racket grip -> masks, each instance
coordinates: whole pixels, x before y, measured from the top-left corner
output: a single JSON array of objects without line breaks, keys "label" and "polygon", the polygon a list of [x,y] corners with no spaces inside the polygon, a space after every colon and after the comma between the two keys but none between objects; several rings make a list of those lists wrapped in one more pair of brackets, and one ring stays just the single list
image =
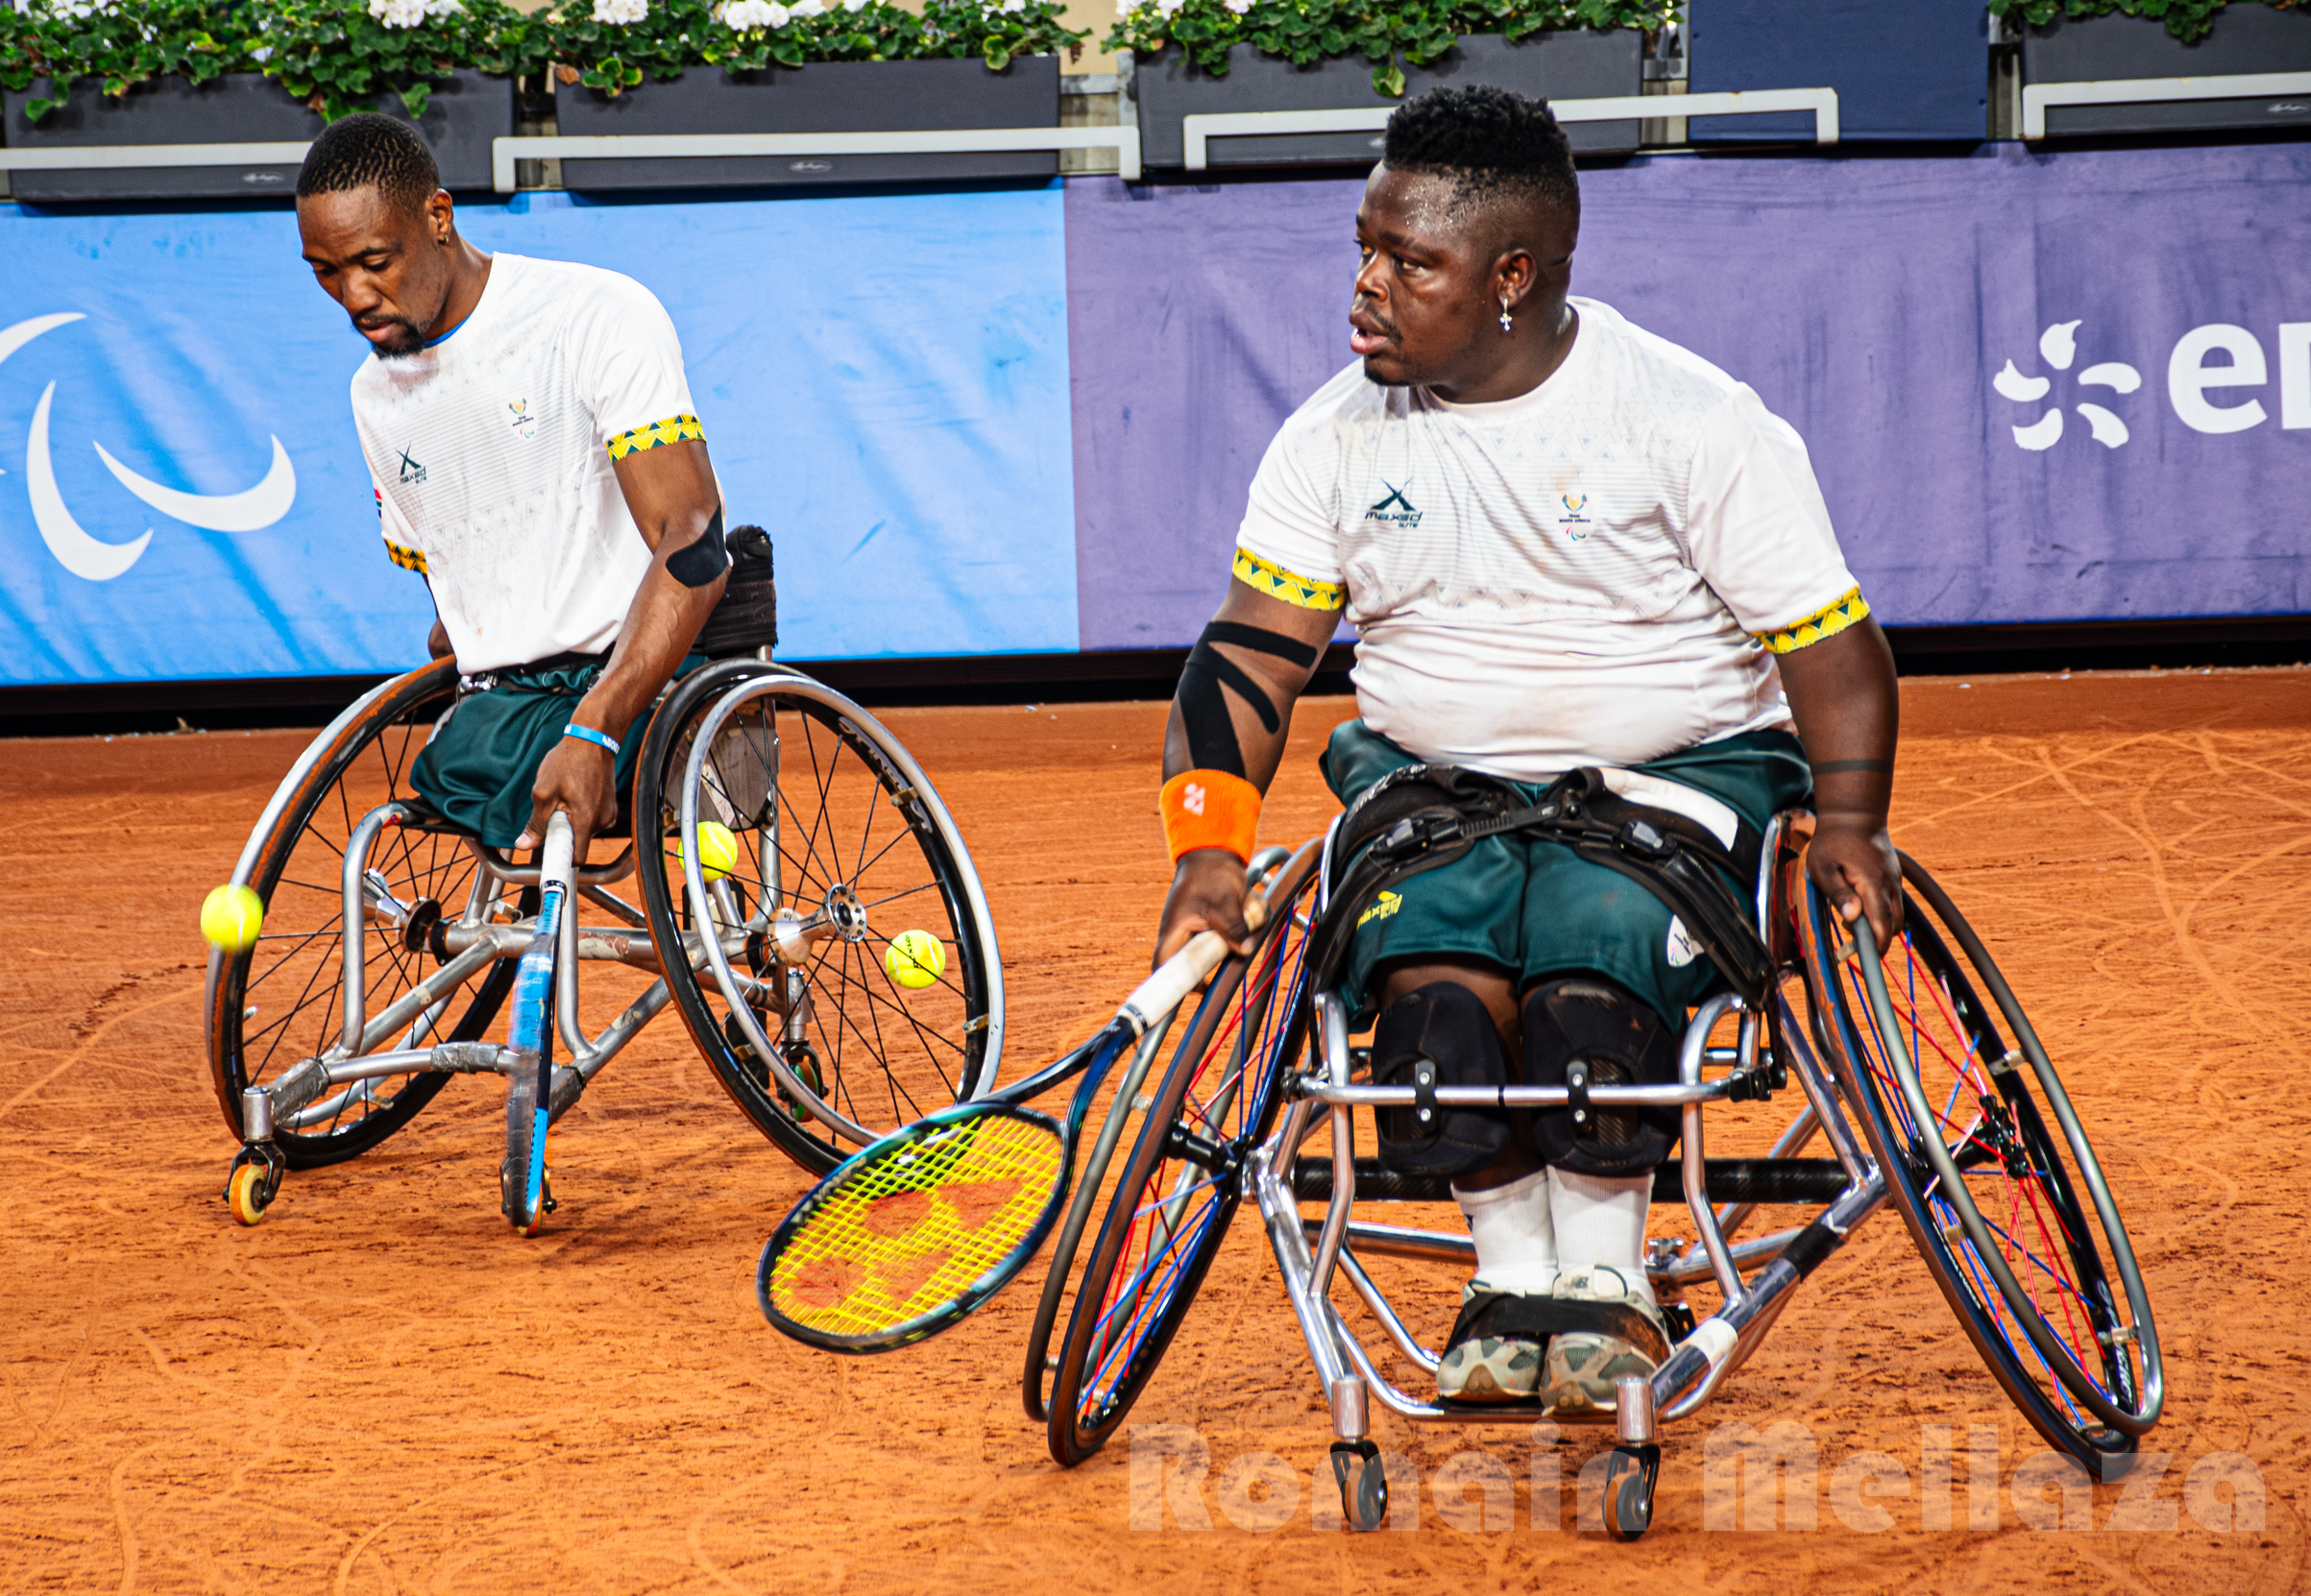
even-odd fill
[{"label": "racket grip", "polygon": [[1219,932],[1207,931],[1197,933],[1186,946],[1152,973],[1129,997],[1117,1013],[1136,1035],[1140,1034],[1174,1008],[1219,966],[1230,951],[1228,942]]},{"label": "racket grip", "polygon": [[541,857],[541,885],[547,886],[558,884],[568,886],[572,874],[574,852],[573,831],[566,813],[558,810],[549,815]]}]

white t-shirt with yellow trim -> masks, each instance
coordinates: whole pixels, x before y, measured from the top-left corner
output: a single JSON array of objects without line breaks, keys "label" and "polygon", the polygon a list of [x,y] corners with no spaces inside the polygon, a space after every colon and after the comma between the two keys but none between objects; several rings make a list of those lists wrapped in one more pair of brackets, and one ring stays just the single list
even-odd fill
[{"label": "white t-shirt with yellow trim", "polygon": [[382,532],[394,563],[425,572],[462,670],[472,672],[521,665],[569,651],[602,653],[613,645],[651,558],[618,484],[611,462],[635,449],[700,436],[674,325],[653,294],[628,277],[588,266],[500,253],[476,308],[458,327],[411,357],[365,360],[351,386],[357,431],[375,484]]},{"label": "white t-shirt with yellow trim", "polygon": [[1538,782],[1583,764],[1627,765],[1723,737],[1790,724],[1773,656],[1838,631],[1868,613],[1839,548],[1802,439],[1744,384],[1592,300],[1574,298],[1580,330],[1563,366],[1530,394],[1489,404],[1448,404],[1423,389],[1379,387],[1351,364],[1296,411],[1270,445],[1253,484],[1234,564],[1235,576],[1285,601],[1326,610],[1343,603],[1360,638],[1352,679],[1366,724],[1417,756]]}]

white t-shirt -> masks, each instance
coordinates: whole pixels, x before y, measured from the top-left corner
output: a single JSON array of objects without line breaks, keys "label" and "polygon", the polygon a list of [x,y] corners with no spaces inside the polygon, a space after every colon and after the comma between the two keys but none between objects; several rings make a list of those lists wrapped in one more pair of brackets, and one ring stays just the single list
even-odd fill
[{"label": "white t-shirt", "polygon": [[1238,540],[1234,574],[1261,591],[1309,608],[1346,607],[1360,639],[1352,677],[1365,723],[1418,757],[1540,782],[1581,764],[1628,765],[1719,738],[1790,723],[1773,656],[1837,632],[1868,613],[1843,560],[1802,440],[1744,384],[1592,300],[1577,298],[1578,336],[1564,364],[1535,391],[1481,405],[1446,403],[1424,389],[1377,386],[1353,364],[1321,388],[1280,429],[1258,469]]},{"label": "white t-shirt", "polygon": [[495,254],[483,296],[463,324],[412,357],[366,359],[351,384],[355,423],[376,490],[382,533],[394,563],[425,572],[461,669],[469,673],[521,665],[567,652],[603,653],[612,646],[652,558],[616,480],[611,462],[636,449],[700,437],[674,326],[653,294],[626,276],[583,265],[500,254]]}]

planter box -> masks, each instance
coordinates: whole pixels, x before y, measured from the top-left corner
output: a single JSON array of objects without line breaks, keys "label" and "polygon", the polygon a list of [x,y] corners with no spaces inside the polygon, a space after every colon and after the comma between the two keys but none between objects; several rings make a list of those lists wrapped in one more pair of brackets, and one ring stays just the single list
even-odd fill
[{"label": "planter box", "polygon": [[[1059,62],[1057,55],[1015,59],[1000,73],[975,58],[873,62],[825,62],[742,74],[700,66],[669,83],[651,80],[614,98],[580,85],[557,85],[557,127],[561,135],[896,132],[1058,126]],[[1055,151],[859,156],[658,158],[566,158],[562,164],[564,186],[575,190],[813,184],[1054,177],[1059,170]]]},{"label": "planter box", "polygon": [[[1981,0],[1703,0],[1693,7],[1688,40],[1691,93],[1827,86],[1837,91],[1842,141],[1980,141],[1987,137],[1987,13]],[[1812,141],[1812,117],[1801,113],[1691,119],[1688,138],[1693,144]]]},{"label": "planter box", "polygon": [[[1175,45],[1137,62],[1131,81],[1147,166],[1178,168],[1184,162],[1183,116],[1206,113],[1351,109],[1398,104],[1374,92],[1371,81],[1372,63],[1361,57],[1328,60],[1304,68],[1240,43],[1229,49],[1228,73],[1216,78],[1187,60]],[[1538,34],[1515,44],[1498,36],[1469,36],[1433,64],[1406,69],[1406,97],[1447,84],[1490,84],[1539,98],[1578,99],[1639,95],[1642,90],[1642,35],[1633,30],[1581,31]],[[1242,135],[1211,141],[1208,157],[1212,168],[1370,162],[1379,158],[1381,133]],[[1639,148],[1641,122],[1569,124],[1565,131],[1577,154],[1624,154]]]},{"label": "planter box", "polygon": [[[2190,46],[2176,40],[2159,21],[2115,14],[2081,20],[2069,17],[2024,33],[2022,50],[2025,84],[2311,71],[2311,11],[2276,11],[2263,4],[2233,2],[2218,14],[2209,36]],[[2061,135],[2311,126],[2311,94],[2275,98],[2047,108],[2047,133]]]},{"label": "planter box", "polygon": [[[119,102],[105,98],[95,79],[79,80],[66,102],[35,125],[24,115],[25,101],[52,94],[47,80],[36,80],[27,91],[5,93],[8,145],[25,150],[132,145],[312,140],[324,129],[324,119],[261,74],[228,74],[197,87],[175,76],[136,86]],[[31,203],[293,195],[297,173],[294,164],[245,167],[113,168],[15,173],[12,178],[13,197]],[[491,139],[515,132],[516,104],[513,81],[463,68],[435,87],[426,114],[416,124],[434,152],[445,188],[489,190]],[[381,110],[401,116],[401,100],[390,92],[377,96]]]}]

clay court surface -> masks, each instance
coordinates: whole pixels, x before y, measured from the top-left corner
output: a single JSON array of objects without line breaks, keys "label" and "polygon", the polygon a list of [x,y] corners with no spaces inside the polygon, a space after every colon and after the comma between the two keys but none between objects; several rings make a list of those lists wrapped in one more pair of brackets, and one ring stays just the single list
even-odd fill
[{"label": "clay court surface", "polygon": [[[2177,1590],[2247,1596],[2311,1584],[2311,1331],[2299,1271],[2311,1051],[2311,673],[2275,670],[1909,682],[1895,835],[1952,885],[2030,1005],[2102,1150],[2149,1277],[2168,1362],[2168,1416],[2146,1448],[2173,1455],[2142,1532],[2114,1531],[2121,1487],[2095,1488],[2091,1528],[2028,1529],[2010,1487],[2039,1442],[2003,1402],[1888,1213],[1813,1278],[1758,1357],[1697,1419],[1668,1429],[1657,1526],[1633,1547],[1577,1531],[1569,1488],[1558,1533],[1531,1528],[1525,1430],[1378,1428],[1423,1473],[1418,1529],[1352,1537],[1318,1527],[1328,1424],[1261,1238],[1244,1218],[1133,1422],[1192,1429],[1208,1451],[1204,1530],[1133,1528],[1130,1445],[1063,1474],[1018,1406],[1017,1362],[1039,1271],[946,1339],[877,1360],[814,1354],[766,1330],[752,1297],[757,1249],[808,1180],[739,1119],[669,1015],[605,1073],[556,1135],[559,1211],[543,1239],[516,1240],[496,1211],[501,1086],[461,1076],[410,1129],[358,1162],[292,1177],[261,1228],[235,1228],[217,1196],[232,1150],[203,1063],[197,908],[309,731],[0,744],[0,892],[8,907],[8,995],[0,1009],[0,1591],[1494,1591]],[[886,717],[942,787],[985,876],[1008,962],[1011,1078],[1081,1035],[1140,970],[1165,876],[1155,800],[1159,704],[894,710]],[[1800,1423],[1819,1448],[1818,1529],[1772,1534],[1705,1532],[1702,1446],[1714,1425]],[[1996,1429],[1998,1529],[1970,1528],[1962,1461],[1952,1530],[1924,1528],[1920,1472],[1934,1427]],[[1263,834],[1296,841],[1329,812],[1311,757],[1348,701],[1304,704]],[[2265,1482],[2263,1527],[2209,1530],[2184,1502],[2184,1471],[2215,1452],[2245,1453]],[[1836,1465],[1873,1450],[1908,1471],[1883,1533],[1857,1533],[1832,1511]],[[1492,1452],[1515,1481],[1515,1530],[1492,1531],[1435,1472],[1469,1448]],[[1449,1323],[1459,1282],[1404,1266],[1386,1275],[1432,1342]],[[1221,1487],[1228,1465],[1261,1451],[1280,1493],[1262,1503]],[[1566,1480],[1610,1440],[1579,1429],[1560,1451]]]}]

